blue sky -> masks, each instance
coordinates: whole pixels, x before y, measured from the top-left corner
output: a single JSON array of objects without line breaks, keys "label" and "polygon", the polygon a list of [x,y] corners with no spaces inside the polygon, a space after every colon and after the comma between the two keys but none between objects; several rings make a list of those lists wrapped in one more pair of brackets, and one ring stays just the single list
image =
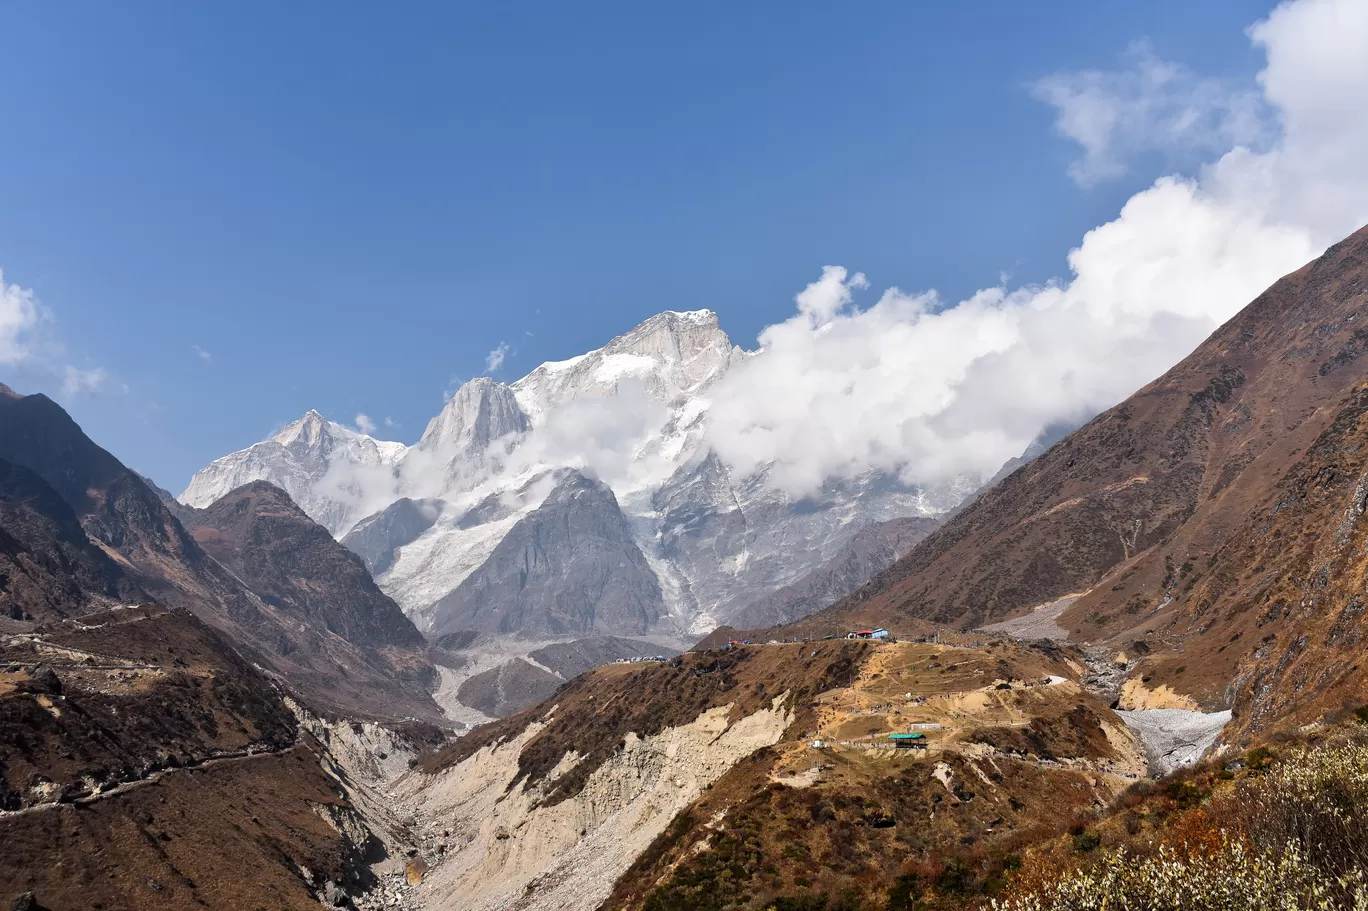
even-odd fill
[{"label": "blue sky", "polygon": [[[734,341],[750,347],[762,328],[793,313],[793,296],[832,262],[863,271],[875,287],[936,288],[953,301],[1010,273],[1013,284],[1064,275],[1066,252],[1159,174],[1191,163],[1143,155],[1126,176],[1082,189],[1066,173],[1079,150],[1052,129],[1056,111],[1032,97],[1030,85],[1051,73],[1114,67],[1136,39],[1199,72],[1247,82],[1262,63],[1242,30],[1267,12],[1268,3],[1000,4],[683,4],[668,12],[650,4],[410,4],[401,12],[354,4],[21,4],[0,11],[5,46],[0,101],[0,270],[43,303],[66,362],[112,375],[105,391],[64,401],[89,433],[126,462],[176,491],[206,461],[252,442],[313,406],[339,421],[361,412],[397,423],[379,434],[412,442],[455,380],[484,372],[486,353],[503,341],[512,348],[497,378],[512,380],[542,361],[581,353],[662,309],[714,308]],[[43,378],[0,366],[0,379],[32,392]]]}]

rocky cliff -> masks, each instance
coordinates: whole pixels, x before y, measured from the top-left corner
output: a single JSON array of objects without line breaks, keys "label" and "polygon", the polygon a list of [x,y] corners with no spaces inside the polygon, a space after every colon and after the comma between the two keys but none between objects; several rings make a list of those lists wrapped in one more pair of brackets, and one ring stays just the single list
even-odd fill
[{"label": "rocky cliff", "polygon": [[644,634],[657,624],[665,613],[659,582],[635,542],[610,488],[576,472],[566,476],[536,510],[516,523],[501,540],[488,559],[435,607],[431,627],[434,635],[469,629],[485,632],[578,636],[593,633]]},{"label": "rocky cliff", "polygon": [[914,516],[873,523],[863,528],[832,558],[794,584],[785,586],[734,614],[732,622],[743,628],[758,628],[787,623],[815,613],[857,590],[866,582],[891,566],[929,535],[940,524],[938,519]]},{"label": "rocky cliff", "polygon": [[201,547],[272,606],[298,617],[302,622],[323,628],[361,647],[376,648],[391,646],[418,650],[425,642],[413,624],[375,584],[360,558],[339,544],[329,533],[303,513],[280,488],[259,480],[243,486],[190,517],[189,530]]}]

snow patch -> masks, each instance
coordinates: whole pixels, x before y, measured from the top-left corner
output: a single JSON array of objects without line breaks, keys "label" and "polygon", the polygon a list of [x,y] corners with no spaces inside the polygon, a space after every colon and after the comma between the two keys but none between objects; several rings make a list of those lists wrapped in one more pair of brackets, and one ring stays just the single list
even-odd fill
[{"label": "snow patch", "polygon": [[1117,710],[1117,714],[1127,726],[1137,734],[1143,743],[1153,777],[1159,777],[1177,769],[1195,763],[1214,745],[1222,730],[1232,717],[1230,710],[1212,713],[1172,708],[1131,711]]}]

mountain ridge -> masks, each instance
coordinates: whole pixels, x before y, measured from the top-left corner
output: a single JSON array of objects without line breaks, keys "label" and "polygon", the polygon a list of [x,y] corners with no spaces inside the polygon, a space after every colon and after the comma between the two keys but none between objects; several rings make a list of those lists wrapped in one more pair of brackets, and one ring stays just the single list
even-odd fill
[{"label": "mountain ridge", "polygon": [[593,473],[611,488],[641,553],[659,582],[668,616],[681,644],[835,557],[852,536],[869,524],[907,516],[939,514],[955,506],[975,485],[961,480],[934,490],[908,487],[882,475],[832,481],[809,497],[793,498],[769,485],[767,473],[734,478],[711,452],[707,439],[708,391],[749,354],[731,343],[712,310],[658,313],[599,348],[570,359],[542,364],[511,384],[480,376],[458,387],[412,447],[370,440],[313,412],[261,443],[223,457],[195,476],[182,499],[200,506],[246,480],[267,480],[285,489],[306,513],[361,552],[382,588],[423,628],[486,562],[517,523],[537,511],[562,471]]},{"label": "mountain ridge", "polygon": [[300,692],[300,699],[325,714],[354,713],[361,717],[418,717],[440,721],[442,713],[424,687],[415,682],[393,681],[394,668],[361,645],[323,628],[300,623],[301,617],[265,601],[240,578],[207,553],[142,478],[92,441],[59,405],[41,394],[21,396],[11,392],[0,397],[0,458],[25,468],[43,480],[70,507],[90,540],[124,567],[143,595],[167,607],[188,611],[225,634],[262,665],[276,672]]}]

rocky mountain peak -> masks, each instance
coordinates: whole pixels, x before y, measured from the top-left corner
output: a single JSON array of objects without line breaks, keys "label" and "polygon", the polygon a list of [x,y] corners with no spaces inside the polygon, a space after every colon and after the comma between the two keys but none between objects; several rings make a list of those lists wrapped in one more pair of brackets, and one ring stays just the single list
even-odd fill
[{"label": "rocky mountain peak", "polygon": [[265,440],[220,458],[196,473],[179,499],[187,506],[203,509],[246,483],[266,479],[283,488],[306,514],[334,534],[344,533],[356,521],[384,504],[367,501],[363,490],[388,483],[408,449],[402,443],[378,440],[326,418],[313,409]]},{"label": "rocky mountain peak", "polygon": [[581,397],[616,395],[624,383],[639,383],[651,399],[672,405],[691,395],[699,394],[722,376],[741,353],[722,330],[716,314],[707,310],[686,312],[665,311],[650,318],[596,350],[569,360],[545,363],[512,385],[518,402],[533,424],[541,423],[552,409]]},{"label": "rocky mountain peak", "polygon": [[610,487],[573,470],[567,472],[541,506],[517,522],[481,566],[435,606],[430,631],[434,636],[464,630],[537,636],[642,635],[657,625],[666,613],[659,581],[635,541]]},{"label": "rocky mountain peak", "polygon": [[293,422],[271,437],[275,441],[287,446],[296,443],[303,443],[312,447],[320,444],[333,428],[340,430],[346,429],[327,421],[317,410],[310,409],[305,415]]},{"label": "rocky mountain peak", "polygon": [[463,384],[448,401],[439,414],[430,421],[416,448],[427,450],[439,450],[452,456],[479,452],[500,437],[525,431],[528,427],[527,417],[519,407],[513,389],[488,377],[477,377]]}]

